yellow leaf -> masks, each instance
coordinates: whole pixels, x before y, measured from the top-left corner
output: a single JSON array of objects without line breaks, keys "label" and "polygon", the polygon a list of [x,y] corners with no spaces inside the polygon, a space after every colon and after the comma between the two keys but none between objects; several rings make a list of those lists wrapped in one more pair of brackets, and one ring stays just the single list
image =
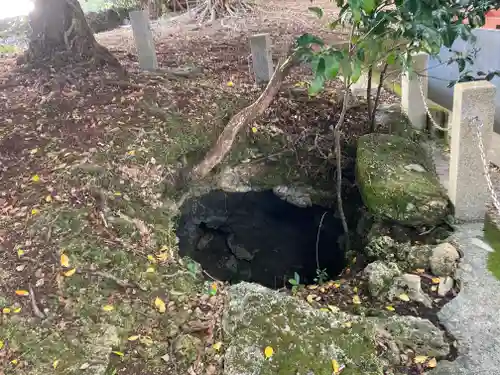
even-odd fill
[{"label": "yellow leaf", "polygon": [[425,272],[425,269],[419,268],[418,267],[415,271],[416,273],[421,274]]},{"label": "yellow leaf", "polygon": [[256,127],[252,127],[251,129],[253,133],[257,133],[258,129]]},{"label": "yellow leaf", "polygon": [[318,288],[318,285],[309,285],[308,284],[307,289],[311,290],[314,290]]},{"label": "yellow leaf", "polygon": [[14,366],[17,365],[19,361],[17,360],[19,359],[15,359],[11,360],[11,362]]},{"label": "yellow leaf", "polygon": [[0,350],[4,347],[4,343],[1,339],[0,342]]},{"label": "yellow leaf", "polygon": [[38,152],[38,148],[33,148],[35,149],[30,150],[30,154],[33,155],[37,153]]},{"label": "yellow leaf", "polygon": [[214,350],[218,351],[220,350],[222,346],[222,342],[217,342],[212,345],[212,346]]},{"label": "yellow leaf", "polygon": [[104,305],[102,308],[102,310],[108,312],[114,310],[114,307],[111,305]]},{"label": "yellow leaf", "polygon": [[157,262],[154,256],[150,254],[149,255],[148,253],[147,258],[151,264],[152,263],[155,264]]},{"label": "yellow leaf", "polygon": [[16,314],[21,312],[22,308],[20,307],[16,308],[12,311],[15,313],[16,313]]},{"label": "yellow leaf", "polygon": [[148,267],[146,270],[147,273],[154,273],[155,271],[156,270],[152,267]]},{"label": "yellow leaf", "polygon": [[314,300],[317,296],[313,294],[309,294],[306,298],[307,302],[311,304],[312,304]]},{"label": "yellow leaf", "polygon": [[354,304],[361,304],[361,301],[359,296],[357,295],[355,295],[352,300]]},{"label": "yellow leaf", "polygon": [[356,287],[354,287],[353,290],[354,293],[358,293],[358,288]]},{"label": "yellow leaf", "polygon": [[227,86],[232,87],[234,86],[234,83],[232,81],[228,81],[227,84]]},{"label": "yellow leaf", "polygon": [[320,290],[321,293],[325,293],[326,291],[327,290],[323,287],[321,287]]},{"label": "yellow leaf", "polygon": [[33,182],[39,182],[40,178],[38,175],[33,175],[35,176],[31,176],[33,177],[31,178]]},{"label": "yellow leaf", "polygon": [[131,150],[127,152],[127,155],[131,156],[135,156],[136,152],[135,150]]},{"label": "yellow leaf", "polygon": [[114,191],[114,196],[120,196],[123,194],[120,192],[116,191],[115,193]]},{"label": "yellow leaf", "polygon": [[62,267],[64,267],[68,268],[70,266],[69,261],[69,259],[67,255],[63,254],[61,254],[60,259],[60,263]]},{"label": "yellow leaf", "polygon": [[419,364],[425,363],[427,361],[428,357],[426,356],[416,356],[414,359],[414,363]]},{"label": "yellow leaf", "polygon": [[48,203],[52,202],[53,199],[51,195],[48,195],[45,197],[45,201]]},{"label": "yellow leaf", "polygon": [[28,296],[29,294],[29,292],[25,290],[17,290],[15,291],[16,295],[21,296]]},{"label": "yellow leaf", "polygon": [[138,340],[140,336],[138,335],[134,335],[129,337],[128,336],[128,341],[134,341]]},{"label": "yellow leaf", "polygon": [[387,310],[393,312],[391,311],[395,311],[395,308],[391,305],[390,305],[386,306],[386,308]]},{"label": "yellow leaf", "polygon": [[431,280],[433,284],[439,284],[440,282],[440,278],[438,277],[434,277],[436,278],[432,278],[432,280]]},{"label": "yellow leaf", "polygon": [[338,283],[335,283],[334,282],[333,287],[338,289],[338,287],[339,289],[341,284],[337,282]]},{"label": "yellow leaf", "polygon": [[17,252],[17,254],[19,258],[23,255],[24,255],[24,251],[22,249],[18,249]]},{"label": "yellow leaf", "polygon": [[397,297],[401,300],[407,302],[411,301],[410,300],[409,296],[407,294],[403,293],[404,294],[401,294]]},{"label": "yellow leaf", "polygon": [[436,285],[432,285],[434,286],[431,286],[431,291],[436,292],[438,288]]},{"label": "yellow leaf", "polygon": [[333,312],[334,312],[334,313],[339,311],[339,308],[335,306],[331,305],[327,305],[328,309]]},{"label": "yellow leaf", "polygon": [[166,310],[166,306],[164,301],[158,297],[157,296],[154,302],[155,306],[160,313],[164,313]]},{"label": "yellow leaf", "polygon": [[118,356],[123,357],[124,355],[124,353],[119,351],[112,351],[112,353]]},{"label": "yellow leaf", "polygon": [[4,314],[8,314],[12,311],[11,310],[9,307],[5,307],[2,309],[2,313]]},{"label": "yellow leaf", "polygon": [[40,213],[40,211],[38,209],[34,208],[31,210],[31,213],[32,215],[36,215]]},{"label": "yellow leaf", "polygon": [[331,311],[327,308],[320,308],[319,310],[323,312],[329,312]]},{"label": "yellow leaf", "polygon": [[429,368],[435,368],[437,366],[437,362],[436,358],[432,358],[428,361],[427,366]]},{"label": "yellow leaf", "polygon": [[272,347],[268,346],[264,349],[264,354],[266,359],[270,359],[268,358],[272,357],[273,353],[274,353],[274,349]]},{"label": "yellow leaf", "polygon": [[164,262],[168,259],[169,255],[167,252],[163,252],[161,253],[160,253],[156,255],[157,259],[161,262]]},{"label": "yellow leaf", "polygon": [[331,362],[332,364],[333,373],[335,374],[338,374],[340,369],[340,366],[338,362],[334,359],[333,358]]},{"label": "yellow leaf", "polygon": [[63,274],[65,277],[69,277],[75,274],[76,270],[76,268],[72,268],[74,269],[71,269],[63,273]]},{"label": "yellow leaf", "polygon": [[346,328],[350,328],[352,327],[352,323],[350,322],[346,322],[342,325]]},{"label": "yellow leaf", "polygon": [[52,366],[55,370],[58,366],[59,362],[59,360],[54,360],[53,364],[52,365]]}]

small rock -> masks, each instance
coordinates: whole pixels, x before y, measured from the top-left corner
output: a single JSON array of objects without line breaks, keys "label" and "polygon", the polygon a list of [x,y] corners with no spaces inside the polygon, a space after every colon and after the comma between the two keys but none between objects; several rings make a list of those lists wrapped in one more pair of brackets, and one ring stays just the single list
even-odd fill
[{"label": "small rock", "polygon": [[438,288],[438,294],[440,297],[444,297],[453,287],[454,286],[454,282],[453,278],[448,276],[448,277],[441,278],[440,281]]},{"label": "small rock", "polygon": [[411,171],[422,172],[420,173],[426,172],[426,170],[422,165],[418,164],[409,164],[404,167],[406,170]]},{"label": "small rock", "polygon": [[290,186],[280,185],[273,188],[273,193],[281,199],[289,203],[302,208],[308,207],[312,206],[312,201],[309,193],[298,187]]},{"label": "small rock", "polygon": [[252,253],[236,242],[236,239],[234,234],[232,234],[227,237],[227,244],[232,253],[234,254],[236,258],[242,260],[251,261],[254,257],[254,253]]},{"label": "small rock", "polygon": [[214,375],[216,373],[217,369],[217,367],[215,365],[211,364],[209,364],[206,369],[205,371],[205,375]]},{"label": "small rock", "polygon": [[364,273],[367,278],[368,282],[368,287],[371,295],[375,297],[379,297],[383,296],[384,292],[388,290],[392,286],[393,279],[401,275],[401,272],[396,264],[391,262],[385,263],[381,261],[375,261],[375,262],[368,264],[364,270]]},{"label": "small rock", "polygon": [[[420,276],[412,274],[407,273],[400,277],[401,283],[406,285],[408,295],[411,300],[419,302],[423,304],[427,307],[432,307],[432,300],[428,295],[424,293],[421,287],[421,280]],[[398,295],[401,293],[397,293]]]},{"label": "small rock", "polygon": [[173,347],[178,364],[183,368],[186,369],[195,361],[198,355],[199,350],[203,345],[201,339],[193,335],[183,334],[177,338],[174,342]]},{"label": "small rock", "polygon": [[164,361],[167,362],[169,362],[170,358],[170,356],[168,353],[164,355],[160,358]]},{"label": "small rock", "polygon": [[445,242],[435,247],[430,258],[430,267],[433,274],[437,276],[450,276],[455,272],[460,256],[457,250],[454,246],[447,242]]}]

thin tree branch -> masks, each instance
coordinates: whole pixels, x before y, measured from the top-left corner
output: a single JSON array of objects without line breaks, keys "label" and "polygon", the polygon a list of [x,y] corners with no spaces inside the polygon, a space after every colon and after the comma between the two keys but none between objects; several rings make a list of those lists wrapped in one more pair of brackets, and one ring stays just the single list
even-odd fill
[{"label": "thin tree branch", "polygon": [[378,105],[380,98],[381,91],[383,84],[384,77],[386,73],[388,67],[388,63],[386,62],[380,74],[378,88],[377,86],[377,91],[374,104],[373,109],[370,115],[370,128],[371,132],[375,132],[375,117]]}]

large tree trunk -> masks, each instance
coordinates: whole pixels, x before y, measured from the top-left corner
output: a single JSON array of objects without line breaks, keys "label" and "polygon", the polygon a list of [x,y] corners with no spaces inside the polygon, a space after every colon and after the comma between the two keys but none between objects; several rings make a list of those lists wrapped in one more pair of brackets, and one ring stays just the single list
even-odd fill
[{"label": "large tree trunk", "polygon": [[89,61],[99,64],[107,63],[119,67],[119,62],[107,49],[96,42],[93,33],[88,24],[78,0],[35,0],[35,9],[30,15],[30,24],[32,31],[28,50],[25,57],[26,62],[34,64],[43,64],[59,66],[74,62]]}]

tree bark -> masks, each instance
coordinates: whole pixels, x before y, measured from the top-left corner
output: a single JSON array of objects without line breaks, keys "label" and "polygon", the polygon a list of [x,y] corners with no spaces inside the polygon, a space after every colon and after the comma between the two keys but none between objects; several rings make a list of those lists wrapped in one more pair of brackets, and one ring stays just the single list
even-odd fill
[{"label": "tree bark", "polygon": [[35,8],[30,15],[29,20],[32,31],[30,37],[29,47],[25,56],[25,62],[38,65],[62,66],[70,63],[86,61],[91,61],[99,65],[106,63],[121,69],[120,63],[107,49],[96,42],[93,33],[88,24],[78,0],[35,0]]}]

